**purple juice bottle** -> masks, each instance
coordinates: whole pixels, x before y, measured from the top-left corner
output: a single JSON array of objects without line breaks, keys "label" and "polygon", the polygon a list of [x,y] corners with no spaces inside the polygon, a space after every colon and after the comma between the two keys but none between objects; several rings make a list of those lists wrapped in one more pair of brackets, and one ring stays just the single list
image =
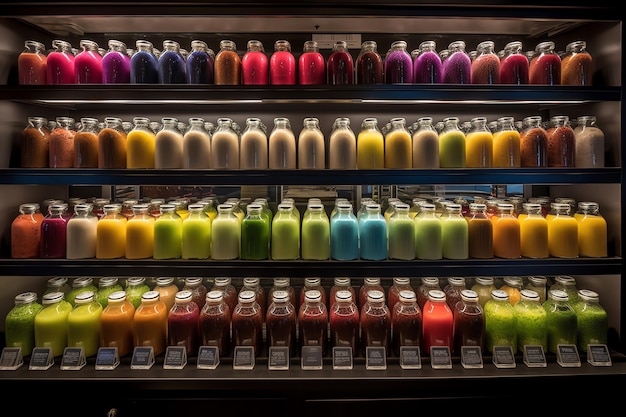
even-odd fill
[{"label": "purple juice bottle", "polygon": [[415,57],[413,67],[414,79],[414,83],[435,84],[442,83],[443,67],[441,58],[436,50],[436,41],[424,41],[419,46],[419,54]]},{"label": "purple juice bottle", "polygon": [[392,43],[389,53],[385,56],[384,68],[385,84],[405,84],[413,82],[413,62],[411,57],[407,50],[407,43],[404,41],[396,41]]},{"label": "purple juice bottle", "polygon": [[210,49],[204,41],[198,40],[191,41],[192,50],[186,60],[186,79],[188,84],[214,84],[214,51]]},{"label": "purple juice bottle", "polygon": [[104,56],[102,60],[102,84],[109,84],[130,83],[130,58],[127,53],[127,48],[125,43],[117,40],[108,40],[109,51]]},{"label": "purple juice bottle", "polygon": [[49,206],[48,213],[41,223],[40,245],[40,258],[66,258],[66,247],[67,243],[66,232],[68,219],[66,216],[67,205],[63,204],[57,204]]},{"label": "purple juice bottle", "polygon": [[465,50],[465,41],[455,41],[450,43],[448,47],[449,53],[448,57],[443,62],[443,82],[447,84],[471,84],[471,61],[469,56]]},{"label": "purple juice bottle", "polygon": [[155,55],[153,45],[151,42],[144,40],[136,40],[136,52],[131,56],[130,77],[131,83],[136,84],[154,84],[158,83],[158,59]]}]

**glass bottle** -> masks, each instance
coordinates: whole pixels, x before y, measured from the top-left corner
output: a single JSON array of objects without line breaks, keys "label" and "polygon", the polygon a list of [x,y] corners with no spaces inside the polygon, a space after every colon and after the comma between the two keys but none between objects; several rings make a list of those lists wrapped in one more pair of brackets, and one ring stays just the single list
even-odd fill
[{"label": "glass bottle", "polygon": [[149,205],[145,204],[136,204],[132,206],[133,215],[127,220],[126,227],[126,252],[125,257],[128,259],[144,259],[153,257],[154,245],[154,226],[155,218],[148,213]]},{"label": "glass bottle", "polygon": [[56,126],[50,133],[48,137],[49,160],[47,165],[51,168],[72,168],[74,163],[74,137],[76,133],[74,126],[74,119],[67,117],[58,117],[54,120],[56,121]]},{"label": "glass bottle", "polygon": [[319,48],[317,42],[312,40],[304,42],[303,52],[298,59],[298,81],[300,85],[321,85],[326,84],[326,65],[324,56],[319,52]]},{"label": "glass bottle", "polygon": [[593,86],[593,59],[591,54],[586,50],[587,45],[586,41],[580,40],[567,43],[565,50],[565,54],[561,59],[561,85],[588,86]]},{"label": "glass bottle", "polygon": [[412,161],[413,147],[411,134],[406,126],[406,118],[392,118],[390,122],[392,127],[385,134],[385,168],[397,169],[412,168]]},{"label": "glass bottle", "polygon": [[359,223],[353,212],[352,203],[339,203],[337,206],[337,215],[330,220],[331,252],[331,258],[338,260],[353,260],[359,258]]},{"label": "glass bottle", "polygon": [[388,225],[388,250],[390,259],[395,259],[410,260],[414,259],[416,255],[415,232],[415,221],[409,215],[410,208],[408,204],[401,203],[396,205],[395,212],[390,218]]},{"label": "glass bottle", "polygon": [[233,310],[231,322],[232,326],[232,338],[233,346],[252,346],[254,349],[254,355],[259,356],[262,346],[262,337],[263,317],[260,305],[256,300],[256,293],[251,290],[244,290],[239,293],[237,306]]},{"label": "glass bottle", "polygon": [[454,352],[458,354],[463,346],[475,346],[484,348],[485,344],[485,332],[486,328],[485,321],[485,316],[483,308],[480,304],[478,295],[474,290],[465,289],[460,292],[460,297],[452,308],[453,314],[453,322]]},{"label": "glass bottle", "polygon": [[573,215],[578,223],[578,248],[579,256],[584,257],[607,257],[607,224],[606,220],[599,211],[599,204],[596,202],[578,202],[578,211]]},{"label": "glass bottle", "polygon": [[268,156],[268,139],[265,128],[260,118],[246,118],[246,126],[241,136],[240,151],[240,168],[245,169],[267,169],[269,165]]},{"label": "glass bottle", "polygon": [[71,290],[71,286],[70,286],[68,278],[63,276],[57,276],[51,278],[47,280],[46,284],[46,288],[44,294],[52,292],[62,292],[65,296]]},{"label": "glass bottle", "polygon": [[407,43],[404,41],[394,41],[391,45],[390,49],[385,58],[384,63],[384,76],[386,84],[408,84],[413,83],[414,79],[413,70],[413,62],[411,57],[407,50]]},{"label": "glass bottle", "polygon": [[499,84],[500,68],[500,59],[494,51],[494,41],[482,41],[477,46],[477,53],[476,57],[471,64],[471,78],[473,84]]},{"label": "glass bottle", "polygon": [[531,258],[546,258],[549,256],[548,239],[548,222],[541,213],[541,205],[537,203],[523,203],[524,214],[517,215],[520,225],[520,240],[521,256]]},{"label": "glass bottle", "polygon": [[21,354],[25,357],[30,356],[35,345],[35,317],[43,306],[38,302],[37,293],[33,292],[25,292],[14,296],[14,305],[8,312],[5,318],[5,329],[4,333],[5,339],[5,346],[11,348],[21,348]]},{"label": "glass bottle", "polygon": [[182,218],[176,211],[176,206],[173,204],[162,204],[160,208],[161,215],[155,220],[154,227],[154,244],[153,259],[177,259],[182,257]]},{"label": "glass bottle", "polygon": [[127,135],[122,125],[122,119],[117,117],[106,117],[104,121],[105,123],[104,128],[98,132],[98,168],[103,168],[122,169],[127,167]]},{"label": "glass bottle", "polygon": [[330,341],[332,347],[350,347],[354,356],[358,355],[360,350],[359,342],[360,314],[358,308],[355,303],[351,292],[347,290],[340,290],[335,293],[335,301],[330,311],[329,317],[330,325]]},{"label": "glass bottle", "polygon": [[418,306],[415,291],[403,289],[398,292],[398,301],[390,308],[392,317],[392,348],[395,355],[399,356],[401,347],[406,346],[420,346],[422,335],[422,325],[423,317],[421,308]]},{"label": "glass bottle", "polygon": [[193,169],[203,169],[210,168],[211,158],[211,138],[209,133],[204,127],[204,119],[200,118],[189,118],[189,127],[183,136],[182,144],[183,164],[182,168]]},{"label": "glass bottle", "polygon": [[299,337],[300,347],[305,346],[320,346],[322,349],[322,354],[326,355],[327,333],[329,321],[327,306],[322,301],[322,296],[320,291],[316,290],[307,290],[305,294],[304,302],[300,307],[298,314],[299,332]]},{"label": "glass bottle", "polygon": [[214,84],[214,53],[203,40],[193,40],[191,43],[191,51],[185,61],[186,84]]},{"label": "glass bottle", "polygon": [[459,127],[459,117],[448,117],[443,120],[444,124],[444,128],[439,134],[439,159],[441,168],[465,168],[466,164],[466,152],[465,135]]},{"label": "glass bottle", "polygon": [[32,40],[27,40],[24,44],[25,49],[20,54],[18,57],[18,69],[19,85],[47,85],[47,58],[45,49],[45,45],[40,42]]},{"label": "glass bottle", "polygon": [[115,292],[122,291],[124,290],[120,282],[118,277],[109,276],[111,277],[101,277],[98,281],[98,289],[95,293],[94,300],[100,304],[103,308],[107,308],[109,295]]},{"label": "glass bottle", "polygon": [[528,116],[523,119],[523,128],[520,134],[520,163],[521,167],[547,167],[547,160],[548,135],[542,124],[542,116]]},{"label": "glass bottle", "polygon": [[434,128],[432,122],[434,120],[430,117],[422,117],[417,120],[417,129],[414,129],[412,136],[412,164],[413,168],[435,169],[440,167],[439,156],[439,137],[437,132]]},{"label": "glass bottle", "polygon": [[203,282],[204,281],[202,277],[189,277],[184,279],[184,284],[182,290],[186,290],[191,292],[192,300],[199,308],[201,311],[204,306],[206,302],[206,296],[208,292],[207,288]]},{"label": "glass bottle", "polygon": [[514,306],[514,310],[516,318],[516,330],[518,342],[518,350],[522,351],[525,346],[537,345],[542,346],[544,352],[547,352],[548,346],[547,313],[542,307],[539,294],[533,290],[523,289],[520,294],[520,301]]},{"label": "glass bottle", "polygon": [[370,117],[363,119],[356,143],[356,166],[360,169],[379,169],[385,167],[385,144],[384,137],[378,126],[378,119]]},{"label": "glass bottle", "polygon": [[506,116],[497,119],[497,129],[493,134],[493,167],[500,168],[513,168],[521,166],[521,141],[520,134],[515,126],[513,117]]},{"label": "glass bottle", "polygon": [[577,315],[570,303],[568,294],[564,291],[551,288],[548,293],[548,298],[542,305],[547,314],[548,351],[555,354],[558,353],[558,345],[563,344],[568,344],[577,345]]},{"label": "glass bottle", "polygon": [[466,281],[464,277],[448,277],[446,286],[444,286],[443,290],[446,295],[446,301],[452,311],[456,304],[461,298],[461,294],[463,290],[468,289],[466,285]]},{"label": "glass bottle", "polygon": [[480,203],[471,203],[469,206],[469,216],[466,217],[468,224],[468,232],[469,258],[486,259],[493,258],[494,254],[493,237],[493,224],[486,214],[486,204]]},{"label": "glass bottle", "polygon": [[268,259],[270,251],[270,240],[271,236],[269,219],[264,217],[262,211],[262,206],[259,204],[247,204],[246,209],[247,213],[241,224],[241,259],[258,260]]},{"label": "glass bottle", "polygon": [[136,310],[133,319],[133,332],[134,336],[133,343],[135,347],[139,346],[152,347],[155,357],[164,353],[167,345],[167,322],[168,310],[165,303],[160,298],[159,292],[155,291],[147,291],[142,295],[140,304]]},{"label": "glass bottle", "polygon": [[176,118],[166,117],[161,119],[163,125],[162,129],[158,131],[155,136],[155,169],[175,169],[184,167],[183,139],[183,135],[179,130],[177,126],[179,121]]},{"label": "glass bottle", "polygon": [[132,304],[135,309],[137,309],[141,303],[141,300],[144,293],[150,291],[150,287],[147,285],[145,277],[129,277],[127,281],[125,290],[126,292],[128,301]]},{"label": "glass bottle", "polygon": [[109,293],[107,302],[100,316],[99,329],[100,347],[117,348],[118,356],[123,357],[131,353],[133,349],[133,320],[135,309],[132,303],[128,300],[125,292],[123,290]]},{"label": "glass bottle", "polygon": [[247,43],[247,50],[241,59],[241,84],[246,85],[269,85],[269,60],[265,52],[262,42],[258,40],[249,40]]},{"label": "glass bottle", "polygon": [[227,40],[222,40],[220,43],[220,49],[215,58],[214,70],[215,68],[214,80],[216,85],[237,85],[241,84],[242,61],[237,52],[235,41]]},{"label": "glass bottle", "polygon": [[550,290],[560,290],[566,292],[571,303],[574,303],[578,301],[578,293],[579,291],[576,285],[576,280],[574,277],[565,275],[559,275],[554,278],[554,283],[550,286]]},{"label": "glass bottle", "polygon": [[112,259],[125,257],[126,251],[126,231],[127,219],[121,213],[121,205],[117,204],[108,204],[104,206],[104,216],[97,222],[96,229],[96,248],[95,257],[99,259]]},{"label": "glass bottle", "polygon": [[529,84],[554,85],[560,85],[561,81],[561,58],[555,51],[555,44],[552,40],[538,43],[535,49],[535,54],[529,64]]},{"label": "glass bottle", "polygon": [[73,166],[75,168],[98,168],[99,152],[99,131],[98,127],[99,121],[94,118],[81,118],[81,127],[76,133],[74,137]]},{"label": "glass bottle", "polygon": [[442,290],[440,286],[439,278],[435,277],[422,277],[420,280],[420,284],[417,289],[416,294],[417,298],[418,306],[423,310],[425,304],[428,299],[428,295],[431,290]]},{"label": "glass bottle", "polygon": [[185,290],[180,290],[175,295],[175,300],[172,308],[168,311],[167,326],[167,330],[168,346],[181,346],[185,347],[187,357],[196,354],[199,346],[199,322],[200,310],[197,304],[193,300],[191,291]]},{"label": "glass bottle", "polygon": [[364,41],[361,45],[361,50],[355,62],[356,72],[356,84],[362,85],[369,84],[381,84],[384,82],[383,73],[383,61],[377,49],[377,43],[374,41]]},{"label": "glass bottle", "polygon": [[297,165],[296,150],[296,138],[291,128],[289,120],[283,117],[274,118],[274,126],[269,136],[269,169],[296,169]]},{"label": "glass bottle", "polygon": [[336,277],[333,281],[333,285],[330,289],[329,300],[329,306],[331,309],[335,301],[337,291],[345,290],[350,291],[352,295],[352,299],[353,299],[355,303],[358,302],[357,294],[354,288],[351,284],[351,279],[347,277]]},{"label": "glass bottle", "polygon": [[354,66],[352,57],[348,50],[347,43],[346,41],[337,41],[333,46],[332,52],[327,61],[327,84],[332,85],[349,85],[354,84]]},{"label": "glass bottle", "polygon": [[429,259],[433,260],[442,258],[443,254],[443,235],[442,233],[443,223],[440,217],[436,215],[435,205],[429,203],[421,205],[421,211],[414,217],[415,227],[415,233],[416,255],[416,259]]},{"label": "glass bottle", "polygon": [[46,126],[48,119],[41,117],[28,117],[28,124],[21,133],[20,138],[20,167],[25,168],[47,168],[49,165],[49,137],[50,133]]},{"label": "glass bottle", "polygon": [[547,218],[548,222],[548,247],[550,256],[562,258],[575,258],[579,256],[578,249],[578,223],[570,213],[570,205],[566,203],[552,203],[552,207],[555,211],[553,215]]},{"label": "glass bottle", "polygon": [[131,59],[127,51],[127,47],[125,43],[117,40],[109,40],[108,45],[109,49],[104,56],[102,60],[102,84],[109,84],[130,83],[130,63]]},{"label": "glass bottle", "polygon": [[66,259],[79,259],[96,258],[97,229],[98,219],[92,212],[92,204],[78,204],[74,206],[74,213],[67,223],[66,228]]},{"label": "glass bottle", "polygon": [[66,206],[61,204],[49,206],[47,214],[41,223],[39,257],[43,258],[66,258],[67,236],[67,227]]},{"label": "glass bottle", "polygon": [[54,357],[58,357],[62,355],[67,344],[67,318],[73,307],[69,302],[65,300],[63,292],[53,292],[44,295],[42,298],[42,307],[35,316],[34,321],[34,329],[35,347],[45,347],[51,349],[51,353]]},{"label": "glass bottle", "polygon": [[296,295],[295,289],[291,286],[291,282],[290,278],[286,277],[279,277],[273,279],[273,284],[267,292],[266,296],[267,300],[272,300],[274,292],[279,291],[286,291],[288,295],[290,304],[291,303],[296,309],[299,305]]},{"label": "glass bottle", "polygon": [[46,78],[47,84],[76,84],[75,57],[72,51],[72,46],[69,42],[61,40],[52,40],[52,46],[53,50],[47,55],[46,64]]},{"label": "glass bottle", "polygon": [[233,128],[233,121],[229,118],[219,118],[217,121],[217,127],[211,138],[211,148],[212,160],[211,167],[215,169],[239,169],[240,149],[239,136]]},{"label": "glass bottle", "polygon": [[413,64],[414,82],[418,84],[437,84],[442,83],[443,77],[443,67],[441,59],[436,49],[436,42],[431,40],[420,42],[419,49],[419,53],[414,59]]},{"label": "glass bottle", "polygon": [[442,70],[443,76],[443,82],[447,84],[471,84],[471,61],[465,49],[466,45],[464,41],[452,41],[448,46],[450,53],[447,58],[443,62],[443,66]]},{"label": "glass bottle", "polygon": [[159,68],[158,59],[155,54],[153,44],[149,41],[139,39],[141,40],[136,40],[136,52],[131,56],[130,69],[130,82],[133,84],[157,84],[159,81]]},{"label": "glass bottle", "polygon": [[538,295],[540,304],[546,301],[547,287],[547,279],[545,276],[541,276],[535,275],[537,276],[528,276],[526,286],[525,284],[524,289],[530,290],[536,292]]},{"label": "glass bottle", "polygon": [[392,313],[395,305],[399,300],[399,296],[401,291],[411,291],[415,292],[408,277],[393,277],[392,283],[387,292],[387,303],[389,308]]},{"label": "glass bottle", "polygon": [[301,258],[307,260],[325,260],[330,258],[331,245],[330,230],[330,223],[322,204],[308,204],[307,211],[303,217],[301,228]]},{"label": "glass bottle", "polygon": [[364,278],[363,285],[359,288],[358,299],[354,302],[358,302],[358,306],[362,308],[367,301],[368,293],[373,290],[380,291],[384,292],[381,282],[380,278]]},{"label": "glass bottle", "polygon": [[577,346],[579,351],[587,353],[589,344],[602,344],[606,345],[608,336],[608,317],[607,312],[600,303],[600,297],[597,292],[584,289],[578,290],[578,301],[572,304],[577,317]]},{"label": "glass bottle", "polygon": [[205,212],[203,204],[191,204],[188,206],[189,214],[182,222],[181,259],[209,259],[211,255],[211,221],[209,217]]},{"label": "glass bottle", "polygon": [[428,298],[422,309],[422,335],[421,350],[426,355],[431,355],[431,347],[438,346],[448,347],[452,353],[453,347],[453,313],[446,301],[445,292],[434,289],[428,292]]},{"label": "glass bottle", "polygon": [[77,54],[74,61],[75,66],[76,84],[101,84],[103,80],[102,73],[102,61],[103,57],[98,53],[99,46],[96,42],[89,40],[80,40],[80,46],[83,50]]},{"label": "glass bottle", "polygon": [[220,204],[217,208],[218,212],[217,217],[213,220],[211,233],[212,239],[212,258],[217,260],[236,259],[240,258],[241,234],[241,224],[233,212],[233,206],[230,204]]},{"label": "glass bottle", "polygon": [[[450,203],[446,205],[446,216],[441,218],[442,244],[442,257],[446,259],[467,259],[469,256],[468,234],[469,228],[467,222],[461,213],[461,204]],[[494,241],[494,251],[495,249],[495,239]]]},{"label": "glass bottle", "polygon": [[224,293],[219,290],[212,290],[207,293],[204,306],[201,310],[199,318],[199,342],[201,346],[216,346],[218,349],[218,354],[222,356],[228,356],[230,352],[231,310],[224,298]]},{"label": "glass bottle", "polygon": [[153,130],[149,128],[150,119],[143,117],[135,117],[133,120],[133,128],[128,132],[126,140],[127,156],[127,168],[132,169],[151,168],[155,168],[155,156],[156,136]]},{"label": "glass bottle", "polygon": [[384,347],[387,355],[391,355],[391,313],[385,302],[384,292],[379,290],[372,290],[367,293],[367,300],[361,308],[360,317],[360,327],[362,351],[365,352],[367,347]]},{"label": "glass bottle", "polygon": [[506,44],[504,48],[504,55],[501,59],[500,68],[500,84],[511,84],[522,85],[529,84],[529,61],[525,55],[521,52],[523,45],[521,41],[513,41]]},{"label": "glass bottle", "polygon": [[274,52],[271,56],[269,62],[269,77],[271,85],[295,85],[297,72],[296,69],[296,60],[292,52],[290,43],[286,40],[277,40],[274,45]]},{"label": "glass bottle", "polygon": [[232,279],[227,277],[216,277],[213,286],[210,291],[217,290],[222,292],[224,296],[224,300],[228,305],[230,309],[231,315],[237,303],[238,299],[238,294],[237,290],[232,283]]},{"label": "glass bottle", "polygon": [[465,134],[466,142],[466,166],[469,168],[489,168],[494,166],[494,157],[496,153],[494,147],[494,137],[492,133],[487,127],[487,120],[484,116],[471,119],[471,129]]},{"label": "glass bottle", "polygon": [[485,347],[489,353],[494,353],[494,347],[499,346],[510,346],[515,354],[518,346],[516,328],[516,318],[514,308],[509,301],[508,294],[504,291],[497,289],[492,291],[491,295],[491,299],[486,302],[484,307],[486,336],[485,341]]},{"label": "glass bottle", "polygon": [[181,53],[180,46],[178,42],[171,40],[163,40],[163,49],[158,59],[159,77],[159,84],[184,84],[187,82],[186,67],[185,59]]},{"label": "glass bottle", "polygon": [[299,134],[297,141],[297,161],[298,169],[325,169],[325,162],[326,158],[325,153],[325,140],[324,135],[321,131],[319,125],[319,119],[312,117],[303,119],[303,127]]},{"label": "glass bottle", "polygon": [[513,259],[521,257],[521,249],[520,236],[521,232],[520,222],[518,218],[514,216],[513,212],[514,206],[509,203],[497,203],[498,212],[497,216],[493,216],[491,220],[493,223],[493,239],[494,257]]},{"label": "glass bottle", "polygon": [[266,317],[266,323],[267,341],[269,347],[288,347],[290,356],[295,354],[296,343],[296,310],[290,299],[289,292],[284,290],[277,290],[272,293],[270,305],[268,307]]},{"label": "glass bottle", "polygon": [[100,319],[103,309],[102,305],[95,300],[95,293],[92,291],[86,291],[77,295],[75,299],[75,304],[73,308],[69,313],[67,319],[67,347],[79,347],[83,349],[85,357],[95,356],[100,345]]},{"label": "glass bottle", "polygon": [[550,127],[546,130],[548,139],[547,144],[547,167],[574,167],[576,160],[576,148],[574,131],[570,124],[568,116],[553,116],[550,120]]},{"label": "glass bottle", "polygon": [[300,258],[300,223],[299,219],[294,212],[292,205],[287,203],[280,203],[277,212],[273,218],[271,228],[271,240],[270,244],[271,258],[275,260],[291,260]]},{"label": "glass bottle", "polygon": [[485,303],[491,298],[491,291],[495,289],[494,281],[494,277],[476,277],[475,282],[471,289],[473,291],[478,295],[478,303],[484,308]]},{"label": "glass bottle", "polygon": [[508,294],[509,298],[509,302],[514,306],[518,303],[521,297],[520,293],[523,287],[523,281],[521,277],[513,276],[508,277],[503,277],[503,284],[500,288],[500,290],[504,291]]},{"label": "glass bottle", "polygon": [[387,259],[388,255],[388,246],[387,223],[381,213],[380,205],[372,203],[367,205],[366,209],[366,213],[359,221],[359,228],[360,256],[362,259],[375,260],[380,260]]},{"label": "glass bottle", "polygon": [[574,129],[575,149],[575,166],[578,168],[601,168],[605,166],[605,137],[604,133],[597,125],[595,116],[581,116],[577,117],[577,123]]},{"label": "glass bottle", "polygon": [[15,259],[36,258],[40,257],[41,235],[41,226],[43,219],[38,213],[37,206],[33,203],[25,203],[19,205],[19,214],[15,217],[11,223],[11,257]]}]

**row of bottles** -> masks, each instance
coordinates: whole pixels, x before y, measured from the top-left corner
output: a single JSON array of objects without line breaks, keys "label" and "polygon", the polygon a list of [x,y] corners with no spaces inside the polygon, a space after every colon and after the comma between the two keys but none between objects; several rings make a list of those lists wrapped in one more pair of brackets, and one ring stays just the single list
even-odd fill
[{"label": "row of bottles", "polygon": [[592,86],[593,60],[586,48],[586,41],[569,42],[560,56],[553,41],[543,41],[536,45],[535,50],[523,54],[521,41],[508,42],[499,53],[495,53],[495,42],[488,40],[479,43],[475,51],[469,53],[463,40],[452,41],[445,50],[437,51],[436,41],[430,40],[421,42],[417,48],[409,53],[406,40],[393,41],[386,54],[380,55],[375,41],[368,40],[362,43],[358,56],[354,60],[344,40],[336,41],[327,59],[321,54],[316,41],[305,41],[300,57],[293,54],[289,40],[276,40],[273,54],[267,54],[260,40],[248,40],[246,53],[240,55],[233,40],[221,40],[217,55],[201,40],[191,41],[191,52],[181,48],[177,41],[163,40],[163,51],[156,50],[151,42],[143,39],[135,41],[136,49],[130,51],[123,41],[109,40],[107,53],[91,40],[80,40],[80,50],[74,53],[71,43],[61,40],[53,40],[53,50],[46,54],[45,46],[38,41],[28,40],[18,59],[19,84],[117,84],[122,83],[145,84],[286,85],[405,84],[523,84]]},{"label": "row of bottles", "polygon": [[459,117],[447,117],[439,125],[430,117],[421,117],[410,125],[404,117],[393,118],[380,129],[378,118],[368,117],[362,121],[359,131],[355,133],[348,117],[336,117],[329,136],[323,133],[318,118],[306,117],[297,136],[287,117],[275,117],[270,132],[260,118],[247,117],[243,131],[231,118],[219,118],[215,127],[200,117],[191,117],[187,125],[172,117],[165,117],[155,124],[145,117],[134,117],[131,125],[125,128],[121,117],[107,117],[102,124],[95,118],[83,117],[78,125],[71,117],[57,117],[52,130],[48,129],[48,121],[42,117],[30,117],[20,139],[21,167],[27,168],[198,169],[403,169],[558,167],[600,168],[605,166],[605,137],[594,116],[577,116],[575,128],[566,114],[551,117],[547,126],[540,116],[527,116],[517,123],[512,116],[503,116],[489,123],[486,117],[476,117],[461,125]]}]

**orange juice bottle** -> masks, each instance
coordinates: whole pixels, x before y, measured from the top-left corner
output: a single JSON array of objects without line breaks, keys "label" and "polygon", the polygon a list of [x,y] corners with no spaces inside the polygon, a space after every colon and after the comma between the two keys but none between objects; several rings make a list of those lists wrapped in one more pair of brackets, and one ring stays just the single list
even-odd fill
[{"label": "orange juice bottle", "polygon": [[385,167],[385,144],[383,135],[377,126],[378,122],[376,118],[367,118],[362,121],[361,129],[357,137],[357,169],[377,169]]},{"label": "orange juice bottle", "polygon": [[521,156],[520,133],[515,127],[513,117],[502,117],[497,120],[498,130],[493,133],[493,167],[500,168],[513,168],[521,166]]},{"label": "orange juice bottle", "polygon": [[493,227],[493,240],[494,256],[502,258],[506,258],[513,259],[521,257],[520,232],[520,222],[513,214],[514,204],[506,203],[498,203],[498,214],[492,217]]},{"label": "orange juice bottle", "polygon": [[487,127],[487,119],[484,117],[476,117],[471,120],[471,129],[466,135],[466,166],[469,168],[489,168],[493,166],[493,136],[491,132]]},{"label": "orange juice bottle", "polygon": [[117,204],[108,204],[104,206],[104,217],[98,221],[96,231],[96,258],[101,259],[112,259],[125,257],[126,249],[126,229],[127,219],[121,213],[121,205]]},{"label": "orange juice bottle", "polygon": [[578,223],[578,248],[579,256],[590,257],[607,257],[607,224],[605,218],[599,213],[599,204],[596,202],[580,202],[578,205],[579,210],[573,215]]},{"label": "orange juice bottle", "polygon": [[570,215],[570,205],[566,203],[553,203],[554,214],[547,215],[548,227],[548,246],[550,256],[564,258],[574,258],[578,256],[578,223],[574,217]]},{"label": "orange juice bottle", "polygon": [[119,357],[128,355],[132,352],[133,344],[133,320],[135,309],[133,305],[127,298],[125,291],[117,291],[109,294],[107,305],[102,312],[100,318],[100,347],[117,347]]},{"label": "orange juice bottle", "polygon": [[167,319],[168,311],[164,302],[160,300],[159,292],[155,291],[148,291],[142,295],[142,300],[133,317],[133,332],[134,338],[133,340],[134,346],[141,346],[152,347],[155,356],[165,352],[167,341]]},{"label": "orange juice bottle", "polygon": [[406,126],[406,120],[403,118],[393,118],[391,121],[391,129],[385,134],[385,168],[399,169],[400,168],[412,168],[412,138],[410,133]]},{"label": "orange juice bottle", "polygon": [[535,203],[523,203],[524,211],[517,216],[520,223],[520,231],[521,253],[522,257],[535,258],[546,258],[549,256],[548,243],[548,222],[541,214],[542,209],[541,204]]},{"label": "orange juice bottle", "polygon": [[126,228],[126,259],[142,259],[153,257],[154,235],[154,228],[155,218],[149,214],[149,204],[135,204],[132,209],[134,215],[127,221]]}]

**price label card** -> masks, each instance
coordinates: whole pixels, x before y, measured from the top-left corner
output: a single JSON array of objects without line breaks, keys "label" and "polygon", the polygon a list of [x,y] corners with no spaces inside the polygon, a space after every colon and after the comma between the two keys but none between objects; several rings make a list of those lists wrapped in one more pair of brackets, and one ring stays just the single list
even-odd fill
[{"label": "price label card", "polygon": [[61,370],[78,370],[83,368],[86,364],[86,359],[84,353],[83,347],[76,348],[72,347],[65,347],[60,367]]},{"label": "price label card", "polygon": [[184,346],[167,346],[163,366],[164,369],[182,369],[186,366],[187,362],[187,358],[186,349]]},{"label": "price label card", "polygon": [[432,346],[430,350],[431,364],[432,369],[451,369],[452,367],[451,353],[448,346]]},{"label": "price label card", "polygon": [[54,358],[52,354],[51,348],[34,348],[31,354],[31,357],[29,365],[29,370],[46,370],[50,368],[54,363]]},{"label": "price label card", "polygon": [[547,367],[547,364],[543,348],[541,345],[525,345],[523,348],[523,360],[525,364],[529,367]]},{"label": "price label card", "polygon": [[323,368],[322,346],[303,346],[302,349],[301,365],[301,369],[306,370],[319,370]]},{"label": "price label card", "polygon": [[464,368],[471,369],[479,369],[483,368],[483,361],[481,347],[479,346],[461,346],[461,363]]},{"label": "price label card", "polygon": [[197,369],[216,369],[219,364],[219,348],[215,346],[200,346],[199,350],[197,362]]},{"label": "price label card", "polygon": [[21,367],[24,363],[22,354],[21,347],[12,348],[8,347],[4,347],[2,351],[0,358],[0,370],[15,370]]},{"label": "price label card", "polygon": [[134,348],[131,363],[131,369],[150,369],[154,365],[155,361],[154,351],[151,346],[138,346]]},{"label": "price label card", "polygon": [[386,351],[384,347],[375,347],[368,346],[366,349],[366,370],[383,370],[387,369],[386,355]]},{"label": "price label card", "polygon": [[333,370],[349,370],[353,369],[353,356],[351,347],[345,347],[335,346],[332,351],[333,363]]},{"label": "price label card", "polygon": [[100,347],[97,354],[95,368],[97,370],[112,370],[116,368],[120,363],[117,347]]},{"label": "price label card", "polygon": [[234,348],[233,369],[238,370],[250,370],[254,368],[255,364],[255,360],[254,347],[250,346],[238,346]]},{"label": "price label card", "polygon": [[577,348],[575,344],[558,344],[557,347],[557,363],[563,367],[581,367],[581,363],[579,355]]},{"label": "price label card", "polygon": [[588,344],[587,347],[587,362],[594,366],[612,366],[612,361],[609,352],[608,347],[604,344]]},{"label": "price label card", "polygon": [[515,368],[516,366],[515,358],[513,352],[512,346],[493,346],[493,358],[492,358],[494,365],[498,368]]},{"label": "price label card", "polygon": [[279,347],[273,346],[269,348],[268,369],[273,370],[289,370],[289,347]]},{"label": "price label card", "polygon": [[420,348],[417,346],[400,346],[400,367],[403,369],[421,369],[422,365],[421,366]]}]

